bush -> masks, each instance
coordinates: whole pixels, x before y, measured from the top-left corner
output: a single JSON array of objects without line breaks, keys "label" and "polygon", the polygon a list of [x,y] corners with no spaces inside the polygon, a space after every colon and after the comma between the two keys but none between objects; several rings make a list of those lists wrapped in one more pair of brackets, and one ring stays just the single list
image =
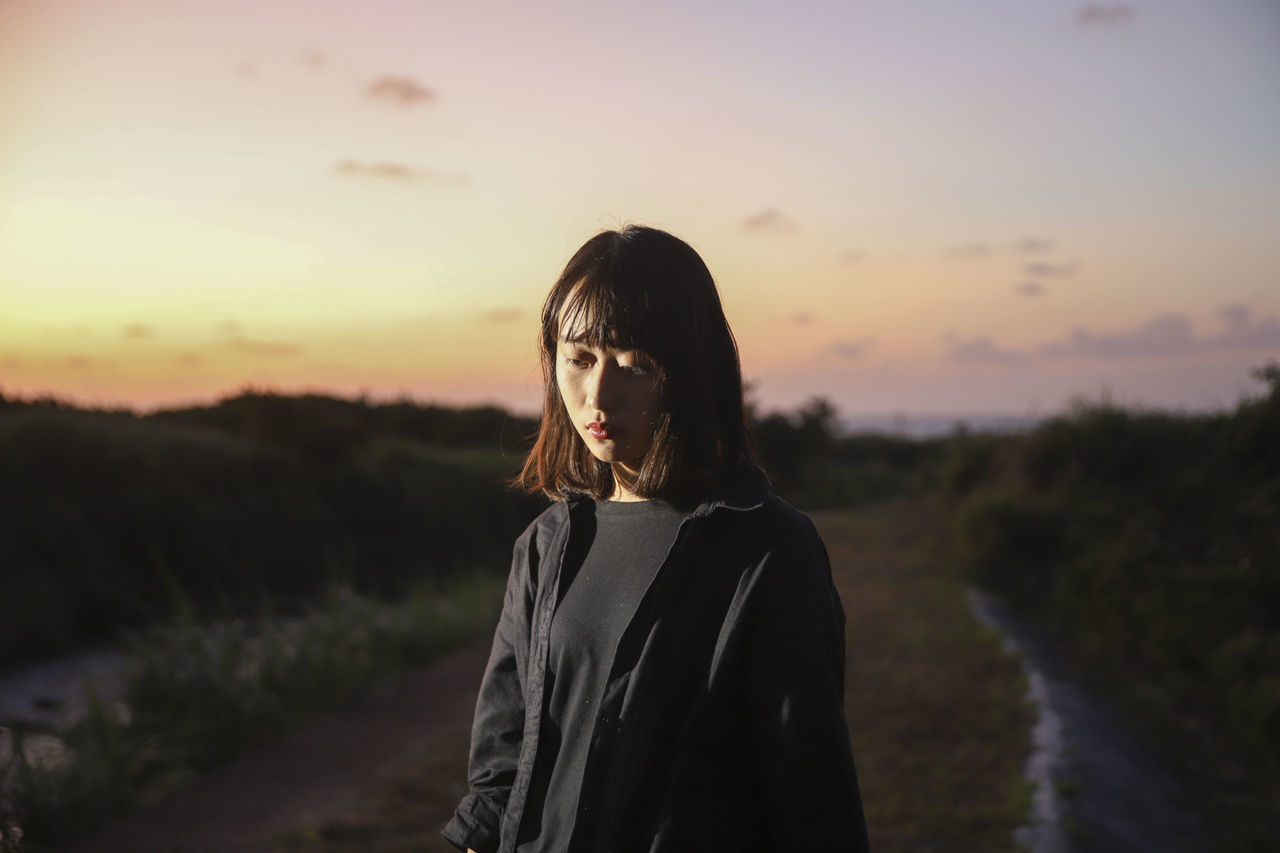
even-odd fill
[{"label": "bush", "polygon": [[1273,365],[1258,374],[1271,385],[1266,395],[1243,403],[1230,415],[1182,416],[1084,405],[1023,437],[1001,440],[998,446],[957,444],[946,474],[956,544],[975,580],[1036,614],[1062,640],[1080,668],[1141,716],[1147,727],[1206,782],[1228,836],[1223,843],[1241,849],[1263,849],[1280,831],[1280,682],[1275,665],[1280,648],[1280,396],[1280,369]]},{"label": "bush", "polygon": [[283,442],[272,444],[163,419],[44,406],[5,407],[0,419],[0,558],[9,592],[24,601],[23,614],[0,621],[0,662],[49,652],[126,627],[163,621],[183,606],[204,618],[249,613],[262,606],[296,608],[337,578],[363,591],[393,593],[426,576],[446,577],[479,561],[506,560],[511,542],[544,502],[511,493],[500,481],[510,464],[493,449],[434,449],[405,438],[373,438],[324,463]]},{"label": "bush", "polygon": [[1064,537],[1060,519],[1053,511],[1006,494],[995,493],[979,497],[965,505],[953,522],[960,555],[971,576],[983,586],[1000,589],[1025,604],[1038,601],[1052,588],[1057,568],[1063,556]]}]

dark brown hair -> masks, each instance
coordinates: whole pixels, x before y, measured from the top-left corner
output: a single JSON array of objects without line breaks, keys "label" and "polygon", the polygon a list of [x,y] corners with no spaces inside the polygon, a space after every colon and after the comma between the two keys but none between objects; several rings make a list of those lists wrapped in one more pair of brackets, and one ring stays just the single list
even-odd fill
[{"label": "dark brown hair", "polygon": [[643,498],[686,498],[709,486],[728,471],[755,461],[755,451],[745,424],[741,374],[737,348],[712,277],[701,257],[685,242],[662,230],[641,226],[628,226],[591,237],[570,259],[543,304],[539,345],[544,383],[544,408],[536,441],[514,484],[532,493],[541,492],[559,501],[576,492],[605,500],[615,489],[610,465],[596,460],[571,423],[556,383],[556,351],[562,323],[579,331],[588,345],[642,350],[656,362],[662,410],[655,422],[652,443],[641,464],[634,491]]}]

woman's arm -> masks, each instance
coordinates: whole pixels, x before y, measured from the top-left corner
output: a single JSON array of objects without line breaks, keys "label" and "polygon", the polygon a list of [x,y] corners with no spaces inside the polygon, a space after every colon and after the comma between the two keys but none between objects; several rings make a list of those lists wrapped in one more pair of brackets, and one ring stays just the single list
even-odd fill
[{"label": "woman's arm", "polygon": [[497,849],[501,820],[516,773],[522,744],[525,715],[523,674],[527,660],[531,621],[535,591],[530,563],[534,525],[516,542],[505,594],[503,608],[477,699],[471,738],[469,773],[470,792],[462,799],[452,819],[442,832],[443,836],[460,849],[477,850],[487,853]]},{"label": "woman's arm", "polygon": [[786,539],[767,559],[754,593],[746,695],[749,744],[771,835],[780,850],[866,851],[868,842],[844,709],[845,643],[843,610],[832,582],[826,549],[806,518],[801,529],[787,532]]}]

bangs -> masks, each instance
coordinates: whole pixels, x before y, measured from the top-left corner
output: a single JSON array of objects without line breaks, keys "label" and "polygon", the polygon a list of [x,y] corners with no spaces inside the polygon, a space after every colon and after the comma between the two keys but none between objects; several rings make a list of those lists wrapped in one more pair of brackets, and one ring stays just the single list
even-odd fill
[{"label": "bangs", "polygon": [[594,347],[641,350],[655,358],[660,358],[660,353],[655,350],[661,338],[662,320],[656,315],[647,289],[636,282],[622,280],[614,264],[599,264],[577,283],[565,288],[559,306],[550,306],[555,314],[549,318],[557,338]]}]

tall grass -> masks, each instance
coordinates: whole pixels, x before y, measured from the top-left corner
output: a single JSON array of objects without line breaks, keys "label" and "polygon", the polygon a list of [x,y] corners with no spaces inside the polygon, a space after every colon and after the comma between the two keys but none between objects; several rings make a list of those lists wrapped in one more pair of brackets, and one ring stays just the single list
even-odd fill
[{"label": "tall grass", "polygon": [[453,645],[493,629],[501,599],[502,577],[475,573],[442,589],[421,588],[402,601],[388,604],[337,586],[299,618],[220,621],[206,627],[183,620],[134,636],[129,654],[125,699],[109,706],[89,691],[89,714],[67,737],[66,755],[59,760],[34,761],[16,736],[7,794],[0,819],[21,827],[29,851],[62,844],[139,805],[153,800],[195,775],[277,735],[321,711],[353,700],[378,681],[407,667],[424,663]]}]

